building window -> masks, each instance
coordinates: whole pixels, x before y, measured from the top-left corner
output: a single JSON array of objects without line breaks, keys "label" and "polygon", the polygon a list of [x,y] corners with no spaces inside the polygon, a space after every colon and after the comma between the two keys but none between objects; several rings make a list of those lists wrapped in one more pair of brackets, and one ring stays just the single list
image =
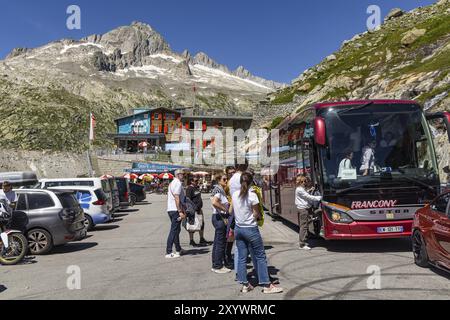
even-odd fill
[{"label": "building window", "polygon": [[191,130],[195,130],[195,122],[191,121],[189,124],[189,129]]},{"label": "building window", "polygon": [[161,114],[159,113],[155,113],[154,115],[154,119],[157,120],[161,120]]}]

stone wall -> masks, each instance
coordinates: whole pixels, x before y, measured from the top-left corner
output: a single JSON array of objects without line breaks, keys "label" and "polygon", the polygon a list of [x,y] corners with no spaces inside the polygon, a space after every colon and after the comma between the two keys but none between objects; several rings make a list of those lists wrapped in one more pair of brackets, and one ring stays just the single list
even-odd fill
[{"label": "stone wall", "polygon": [[37,151],[0,150],[0,172],[17,171],[32,171],[36,172],[39,178],[67,178],[85,176],[89,176],[89,168],[87,154],[77,154],[62,152]]}]

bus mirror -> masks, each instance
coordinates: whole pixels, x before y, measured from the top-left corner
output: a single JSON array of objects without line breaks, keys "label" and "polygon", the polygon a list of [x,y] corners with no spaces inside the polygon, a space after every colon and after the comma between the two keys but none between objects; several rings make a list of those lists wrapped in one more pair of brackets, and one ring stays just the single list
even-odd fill
[{"label": "bus mirror", "polygon": [[326,144],[326,126],[325,121],[324,119],[320,117],[316,117],[314,121],[314,136],[316,144],[320,146],[325,146]]},{"label": "bus mirror", "polygon": [[440,113],[428,114],[427,113],[426,117],[429,122],[431,120],[442,119],[446,127],[449,141],[450,143],[450,112],[438,112]]}]

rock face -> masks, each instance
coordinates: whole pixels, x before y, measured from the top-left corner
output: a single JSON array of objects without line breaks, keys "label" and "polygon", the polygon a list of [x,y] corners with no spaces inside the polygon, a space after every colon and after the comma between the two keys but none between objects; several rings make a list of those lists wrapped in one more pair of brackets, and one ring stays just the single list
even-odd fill
[{"label": "rock face", "polygon": [[[164,38],[149,25],[134,21],[130,26],[123,26],[102,35],[92,35],[78,41],[70,39],[56,41],[35,49],[16,48],[5,60],[0,61],[0,110],[3,115],[0,119],[0,146],[31,150],[41,149],[85,151],[87,140],[87,116],[91,110],[97,115],[97,144],[108,146],[107,134],[115,131],[114,119],[134,108],[144,106],[187,107],[192,106],[195,100],[198,106],[205,109],[216,108],[235,113],[251,111],[254,105],[268,94],[283,85],[254,76],[242,66],[233,72],[223,65],[215,61],[205,53],[201,52],[193,56],[187,51],[181,54],[173,52]],[[193,87],[196,87],[197,100],[194,98]]]},{"label": "rock face", "polygon": [[401,40],[401,44],[405,46],[408,46],[412,44],[417,40],[424,35],[425,35],[426,31],[425,29],[417,29],[415,28],[407,32]]},{"label": "rock face", "polygon": [[[264,104],[260,106],[261,110],[268,110],[266,114],[261,111],[255,126],[269,126],[275,117],[297,114],[309,105],[323,101],[357,100],[364,99],[412,99],[421,103],[428,112],[450,110],[450,59],[450,3],[446,0],[427,7],[419,8],[407,13],[392,12],[391,16],[378,30],[357,35],[350,40],[344,42],[341,49],[333,54],[336,59],[325,58],[320,64],[307,70],[294,80],[290,86],[268,95]],[[437,148],[442,164],[448,165],[450,150],[448,142],[444,142],[446,137],[436,137],[440,142]]]}]

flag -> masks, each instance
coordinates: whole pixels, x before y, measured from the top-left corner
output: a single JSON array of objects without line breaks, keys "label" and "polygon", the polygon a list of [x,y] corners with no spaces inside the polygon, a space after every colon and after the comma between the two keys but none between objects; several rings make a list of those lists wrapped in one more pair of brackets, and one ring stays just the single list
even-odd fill
[{"label": "flag", "polygon": [[90,113],[90,125],[89,140],[92,141],[93,141],[95,136],[94,132],[96,124],[96,120],[94,114],[92,113]]}]

